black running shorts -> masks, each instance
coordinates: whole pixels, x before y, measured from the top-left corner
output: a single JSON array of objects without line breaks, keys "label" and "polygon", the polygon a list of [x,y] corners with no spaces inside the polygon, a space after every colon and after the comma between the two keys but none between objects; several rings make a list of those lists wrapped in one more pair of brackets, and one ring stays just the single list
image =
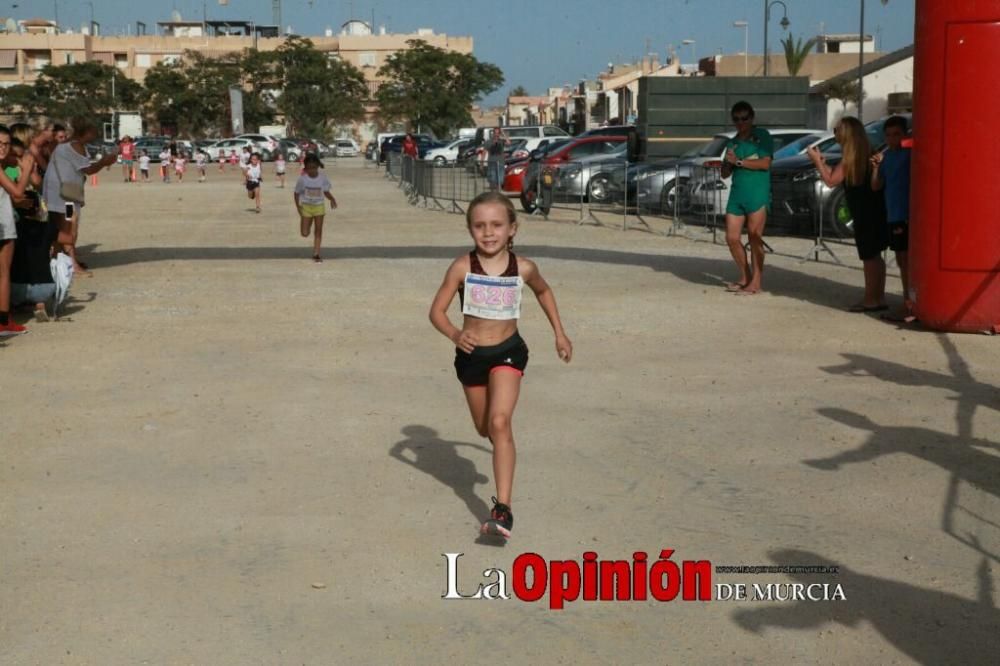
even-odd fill
[{"label": "black running shorts", "polygon": [[488,386],[490,374],[495,371],[515,371],[523,375],[527,365],[529,353],[526,344],[516,331],[510,338],[496,345],[475,347],[471,354],[457,348],[454,364],[458,378],[464,386]]}]

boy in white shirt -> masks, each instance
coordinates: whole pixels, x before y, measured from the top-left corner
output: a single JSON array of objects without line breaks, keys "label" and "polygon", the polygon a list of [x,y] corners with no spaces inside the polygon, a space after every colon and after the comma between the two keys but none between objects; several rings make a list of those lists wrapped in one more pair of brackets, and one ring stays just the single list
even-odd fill
[{"label": "boy in white shirt", "polygon": [[323,262],[320,253],[322,238],[322,230],[325,213],[324,199],[329,200],[331,209],[337,209],[337,203],[331,192],[331,184],[325,173],[320,173],[319,169],[324,166],[316,154],[310,153],[305,157],[303,171],[296,182],[293,197],[300,216],[300,230],[302,237],[307,237],[313,229],[313,244],[314,248],[313,261],[317,263]]},{"label": "boy in white shirt", "polygon": [[161,165],[160,168],[162,179],[164,183],[169,183],[170,181],[171,155],[168,148],[165,146],[159,155]]},{"label": "boy in white shirt", "polygon": [[139,158],[139,164],[140,174],[143,182],[149,182],[149,170],[150,158],[147,151],[143,150]]}]

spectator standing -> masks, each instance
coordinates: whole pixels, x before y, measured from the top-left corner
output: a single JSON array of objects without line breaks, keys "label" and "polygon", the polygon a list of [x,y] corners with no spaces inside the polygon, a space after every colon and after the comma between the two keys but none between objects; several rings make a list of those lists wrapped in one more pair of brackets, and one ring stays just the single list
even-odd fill
[{"label": "spectator standing", "polygon": [[835,140],[842,146],[842,160],[833,168],[826,164],[825,158],[815,145],[807,150],[807,154],[816,167],[824,183],[831,188],[843,184],[847,203],[853,219],[853,227],[859,259],[863,262],[865,289],[862,301],[849,307],[848,311],[857,313],[884,311],[888,309],[885,303],[885,263],[881,255],[888,245],[888,231],[884,196],[872,189],[871,147],[863,126],[856,117],[845,116],[838,123],[834,131]]},{"label": "spectator standing", "polygon": [[510,142],[499,123],[492,133],[488,149],[487,168],[487,179],[491,190],[498,190],[502,184],[504,167],[504,153]]},{"label": "spectator standing", "polygon": [[[13,202],[23,197],[30,178],[26,176],[34,170],[34,156],[28,151],[17,164],[18,174],[26,174],[16,182],[9,177],[5,169],[0,171],[0,337],[7,337],[24,333],[27,329],[13,321],[10,316],[11,298],[11,269],[15,251],[15,243],[17,232]],[[6,163],[11,150],[12,136],[6,127],[0,126],[0,163]]]},{"label": "spectator standing", "polygon": [[134,175],[133,170],[135,151],[135,145],[130,136],[126,135],[121,141],[119,145],[123,170],[124,181],[127,183],[132,181]]},{"label": "spectator standing", "polygon": [[68,201],[64,199],[65,185],[77,184],[80,194],[84,191],[87,177],[114,163],[117,159],[117,148],[113,149],[99,160],[91,164],[85,145],[97,139],[97,126],[88,118],[78,118],[72,122],[73,131],[72,140],[58,145],[52,154],[50,166],[46,169],[43,185],[43,196],[50,215],[54,217],[59,230],[58,241],[72,261],[76,272],[86,272],[87,266],[75,255],[84,201]]},{"label": "spectator standing", "polygon": [[[727,289],[741,295],[753,295],[759,293],[762,287],[762,275],[764,267],[764,247],[763,234],[771,198],[770,183],[770,169],[773,152],[773,139],[768,131],[754,125],[755,115],[752,105],[745,101],[739,101],[731,107],[731,118],[736,128],[736,135],[729,141],[722,167],[722,179],[732,176],[732,186],[726,210],[726,241],[739,273],[738,281],[727,284]],[[750,246],[751,260],[749,265],[742,240],[742,230],[745,223]]]},{"label": "spectator standing", "polygon": [[909,210],[911,150],[902,146],[908,128],[906,119],[901,116],[892,116],[884,122],[884,132],[888,148],[872,156],[872,190],[883,191],[889,228],[888,244],[895,254],[896,262],[900,272],[904,302],[903,309],[898,313],[883,315],[883,318],[893,321],[912,321],[911,316],[912,305],[909,292],[908,265]]}]

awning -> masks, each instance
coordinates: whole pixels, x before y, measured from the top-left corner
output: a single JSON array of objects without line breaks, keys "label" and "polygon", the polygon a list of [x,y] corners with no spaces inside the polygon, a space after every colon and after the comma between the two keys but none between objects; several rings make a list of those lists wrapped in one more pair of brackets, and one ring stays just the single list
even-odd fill
[{"label": "awning", "polygon": [[89,60],[99,62],[106,65],[114,66],[114,54],[109,52],[93,52]]},{"label": "awning", "polygon": [[0,50],[0,69],[11,69],[16,67],[16,60],[17,50],[5,49],[7,50]]}]

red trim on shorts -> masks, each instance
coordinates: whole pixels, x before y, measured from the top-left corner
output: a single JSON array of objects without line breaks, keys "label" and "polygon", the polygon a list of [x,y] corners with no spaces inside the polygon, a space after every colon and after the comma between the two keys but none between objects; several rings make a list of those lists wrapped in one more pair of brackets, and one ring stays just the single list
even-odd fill
[{"label": "red trim on shorts", "polygon": [[490,374],[497,371],[511,371],[516,373],[523,378],[524,372],[514,367],[505,365],[500,365],[494,367],[489,370]]}]

